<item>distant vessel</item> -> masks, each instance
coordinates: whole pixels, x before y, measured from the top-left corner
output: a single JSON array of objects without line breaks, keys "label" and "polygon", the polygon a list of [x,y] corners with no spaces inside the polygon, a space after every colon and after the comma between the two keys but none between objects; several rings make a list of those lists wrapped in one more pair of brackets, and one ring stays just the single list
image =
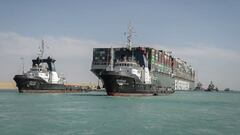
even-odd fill
[{"label": "distant vessel", "polygon": [[185,90],[194,89],[195,76],[195,72],[192,67],[182,60],[178,58],[173,57],[169,52],[148,47],[132,47],[132,28],[130,25],[128,29],[127,43],[127,47],[117,48],[93,48],[93,57],[91,71],[102,81],[108,95],[113,95],[111,96],[120,95],[161,95],[170,94],[174,92],[174,90]]},{"label": "distant vessel", "polygon": [[205,89],[202,87],[202,83],[200,82],[198,82],[197,85],[194,90],[197,91],[203,91]]},{"label": "distant vessel", "polygon": [[73,92],[79,92],[83,90],[81,86],[77,85],[64,85],[65,79],[63,76],[59,76],[57,72],[56,71],[55,66],[54,64],[56,60],[50,57],[50,56],[46,58],[43,58],[44,50],[44,41],[42,41],[42,44],[40,50],[39,56],[35,59],[32,60],[32,68],[27,72],[20,75],[15,75],[14,78],[15,81],[17,86],[20,93],[28,92],[32,93],[37,92],[37,93],[48,92],[56,93]]},{"label": "distant vessel", "polygon": [[209,85],[208,84],[208,88],[204,91],[218,91],[218,87],[215,87],[215,86],[212,81],[211,81]]},{"label": "distant vessel", "polygon": [[228,92],[229,90],[230,92],[230,88],[225,88],[224,91]]}]

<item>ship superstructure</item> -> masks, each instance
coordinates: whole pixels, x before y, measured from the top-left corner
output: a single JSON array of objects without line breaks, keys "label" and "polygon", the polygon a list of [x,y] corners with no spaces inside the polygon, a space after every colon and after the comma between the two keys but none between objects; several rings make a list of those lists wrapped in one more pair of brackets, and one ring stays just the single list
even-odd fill
[{"label": "ship superstructure", "polygon": [[108,95],[135,94],[152,94],[157,95],[160,93],[171,93],[175,90],[188,90],[194,88],[195,76],[195,72],[191,66],[187,62],[182,60],[178,58],[173,57],[170,53],[163,50],[159,50],[149,47],[132,47],[131,34],[132,29],[130,27],[127,38],[128,43],[127,47],[117,48],[93,48],[93,58],[91,71],[100,79],[101,79],[107,91]]}]

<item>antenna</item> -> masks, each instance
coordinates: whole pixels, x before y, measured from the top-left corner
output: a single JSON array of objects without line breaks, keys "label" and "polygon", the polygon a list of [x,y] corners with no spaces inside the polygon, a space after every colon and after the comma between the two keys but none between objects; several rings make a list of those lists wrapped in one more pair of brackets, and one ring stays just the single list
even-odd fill
[{"label": "antenna", "polygon": [[19,58],[21,59],[22,65],[22,71],[23,69],[22,74],[24,74],[24,69],[25,71],[24,66],[25,68],[24,62],[24,58],[23,57]]}]

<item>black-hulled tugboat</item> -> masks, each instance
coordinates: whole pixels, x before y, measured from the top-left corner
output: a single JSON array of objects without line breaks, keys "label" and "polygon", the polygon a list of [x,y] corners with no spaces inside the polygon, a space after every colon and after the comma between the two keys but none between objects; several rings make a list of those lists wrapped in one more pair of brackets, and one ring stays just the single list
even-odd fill
[{"label": "black-hulled tugboat", "polygon": [[[159,85],[153,84],[151,84],[151,78],[149,75],[149,71],[146,63],[144,66],[146,66],[144,68],[139,65],[136,60],[130,58],[127,60],[123,60],[115,61],[115,64],[110,64],[110,67],[109,67],[104,71],[100,73],[100,76],[104,83],[104,85],[108,95],[115,96],[120,96],[137,95],[135,96],[141,95],[139,96],[146,95],[163,95],[170,94],[174,92],[173,89],[169,88],[164,88]],[[146,58],[143,58],[144,61],[146,61]]]},{"label": "black-hulled tugboat", "polygon": [[218,91],[218,87],[215,87],[215,86],[212,81],[211,81],[209,85],[208,84],[208,88],[204,91]]},{"label": "black-hulled tugboat", "polygon": [[195,76],[195,72],[191,66],[184,61],[178,58],[173,57],[169,52],[148,47],[132,47],[132,28],[130,25],[128,29],[127,43],[127,47],[113,48],[93,48],[93,57],[91,70],[102,82],[106,90],[107,94],[112,96],[131,95],[165,95],[169,94],[174,93],[174,90],[185,90],[194,89]]},{"label": "black-hulled tugboat", "polygon": [[198,82],[197,85],[194,90],[197,91],[203,91],[205,89],[202,87],[202,83],[200,82]]},{"label": "black-hulled tugboat", "polygon": [[230,90],[230,88],[225,88],[224,90],[225,92],[229,92]]},{"label": "black-hulled tugboat", "polygon": [[42,41],[42,47],[41,45],[39,56],[35,59],[32,60],[32,68],[27,72],[20,75],[15,75],[13,79],[15,80],[17,86],[20,93],[28,92],[31,93],[56,93],[75,92],[81,92],[82,90],[81,86],[77,85],[64,85],[65,79],[63,76],[59,76],[57,72],[56,71],[55,66],[54,64],[56,60],[50,57],[50,56],[46,58],[43,58],[44,50],[44,41]]}]

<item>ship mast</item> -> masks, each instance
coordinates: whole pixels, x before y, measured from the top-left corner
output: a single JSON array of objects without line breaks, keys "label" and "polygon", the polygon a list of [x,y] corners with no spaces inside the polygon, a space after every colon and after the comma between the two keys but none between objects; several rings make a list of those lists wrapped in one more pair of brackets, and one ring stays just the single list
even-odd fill
[{"label": "ship mast", "polygon": [[19,58],[21,59],[22,65],[22,74],[26,73],[25,72],[24,70],[26,69],[24,69],[25,65],[24,62],[24,58],[23,57]]},{"label": "ship mast", "polygon": [[127,38],[127,48],[131,50],[132,45],[132,41],[133,27],[131,26],[131,22],[130,22],[128,27]]},{"label": "ship mast", "polygon": [[110,52],[111,50],[110,54],[111,53],[110,67],[110,71],[113,71],[114,59],[114,51],[112,47],[111,48]]},{"label": "ship mast", "polygon": [[42,43],[40,47],[38,48],[40,49],[39,52],[39,58],[42,59],[44,55],[44,40],[42,40]]}]

